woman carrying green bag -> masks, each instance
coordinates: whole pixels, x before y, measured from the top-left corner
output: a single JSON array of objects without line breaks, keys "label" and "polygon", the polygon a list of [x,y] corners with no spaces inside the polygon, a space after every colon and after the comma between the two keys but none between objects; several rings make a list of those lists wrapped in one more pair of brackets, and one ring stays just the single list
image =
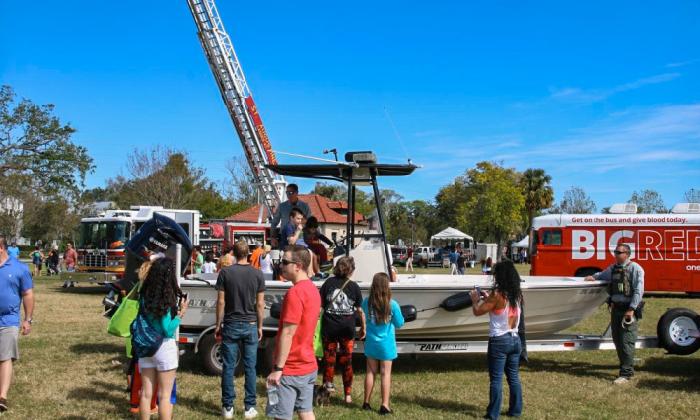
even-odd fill
[{"label": "woman carrying green bag", "polygon": [[334,267],[334,276],[325,281],[320,290],[323,312],[321,323],[321,335],[323,343],[324,359],[324,385],[330,392],[335,390],[333,383],[336,361],[340,364],[343,379],[345,402],[349,404],[353,401],[351,396],[353,376],[352,357],[355,335],[356,317],[360,316],[361,324],[359,338],[364,339],[366,326],[364,314],[361,309],[362,295],[359,285],[350,279],[355,269],[353,257],[341,257]]}]

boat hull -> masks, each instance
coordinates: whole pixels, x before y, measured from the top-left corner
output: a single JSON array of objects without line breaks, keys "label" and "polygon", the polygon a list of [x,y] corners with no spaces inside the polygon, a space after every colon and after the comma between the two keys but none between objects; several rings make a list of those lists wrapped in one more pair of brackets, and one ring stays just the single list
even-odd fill
[{"label": "boat hull", "polygon": [[[486,290],[491,287],[490,277],[483,276],[417,275],[413,276],[399,276],[399,281],[392,284],[392,297],[401,305],[413,305],[418,311],[417,319],[397,331],[397,338],[407,340],[442,339],[450,340],[483,339],[488,337],[488,316],[474,317],[471,307],[451,312],[439,307],[444,299],[457,293],[471,290],[477,285]],[[607,298],[604,282],[585,282],[581,278],[559,277],[525,277],[522,284],[527,336],[533,338],[544,337],[569,328],[592,314]],[[185,328],[205,328],[215,324],[216,292],[212,286],[214,279],[206,281],[183,281],[183,289],[189,293],[190,307],[181,325]],[[264,325],[267,330],[276,329],[279,321],[269,316],[269,309],[275,302],[282,302],[285,293],[291,286],[290,282],[266,281],[265,301],[266,305]],[[369,293],[370,282],[358,282],[365,297]],[[323,282],[314,282],[319,288]]]}]

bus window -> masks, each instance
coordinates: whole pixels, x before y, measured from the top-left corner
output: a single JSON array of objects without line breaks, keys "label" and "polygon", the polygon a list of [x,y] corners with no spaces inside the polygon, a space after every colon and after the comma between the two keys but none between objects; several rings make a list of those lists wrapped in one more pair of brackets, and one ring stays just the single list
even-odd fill
[{"label": "bus window", "polygon": [[559,246],[562,244],[562,233],[560,229],[552,229],[550,230],[544,230],[543,232],[542,245]]}]

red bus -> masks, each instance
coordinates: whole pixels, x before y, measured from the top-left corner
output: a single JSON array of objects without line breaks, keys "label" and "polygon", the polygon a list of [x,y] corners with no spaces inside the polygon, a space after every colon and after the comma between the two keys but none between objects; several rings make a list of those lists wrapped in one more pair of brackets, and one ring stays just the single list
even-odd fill
[{"label": "red bus", "polygon": [[678,213],[664,214],[572,214],[548,215],[535,218],[530,236],[531,275],[557,275],[581,277],[601,271],[614,262],[614,249],[620,242],[631,246],[631,258],[645,269],[645,291],[700,293],[700,214]]}]

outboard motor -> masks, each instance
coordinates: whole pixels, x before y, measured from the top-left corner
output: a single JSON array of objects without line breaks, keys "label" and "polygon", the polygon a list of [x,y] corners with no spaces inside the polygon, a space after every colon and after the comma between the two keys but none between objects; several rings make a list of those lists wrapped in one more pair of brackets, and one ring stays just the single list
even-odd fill
[{"label": "outboard motor", "polygon": [[155,213],[151,219],[145,223],[141,227],[125,246],[126,262],[124,277],[118,281],[109,285],[109,292],[103,300],[105,311],[104,315],[108,318],[112,316],[118,307],[118,303],[123,295],[129,291],[138,281],[137,272],[143,262],[147,260],[151,254],[162,253],[176,260],[177,244],[181,244],[181,261],[180,274],[184,274],[188,266],[193,247],[188,235],[181,226],[169,217]]}]

